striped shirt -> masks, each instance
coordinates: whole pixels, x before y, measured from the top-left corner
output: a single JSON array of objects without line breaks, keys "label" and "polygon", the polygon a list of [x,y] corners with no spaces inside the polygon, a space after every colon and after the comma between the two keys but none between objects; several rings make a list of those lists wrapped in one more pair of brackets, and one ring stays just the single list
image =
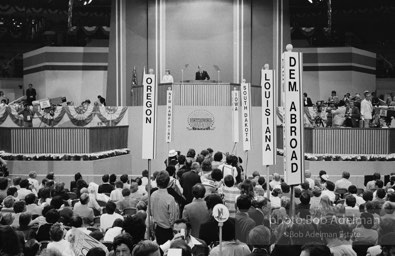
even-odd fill
[{"label": "striped shirt", "polygon": [[151,198],[151,213],[157,225],[164,229],[168,229],[172,227],[178,215],[178,211],[176,203],[174,197],[167,193],[167,189],[159,189],[153,192]]},{"label": "striped shirt", "polygon": [[224,204],[229,210],[230,216],[231,218],[235,218],[236,211],[235,206],[236,202],[236,198],[240,195],[240,190],[236,187],[231,187],[223,186],[223,190],[224,198],[223,197]]}]

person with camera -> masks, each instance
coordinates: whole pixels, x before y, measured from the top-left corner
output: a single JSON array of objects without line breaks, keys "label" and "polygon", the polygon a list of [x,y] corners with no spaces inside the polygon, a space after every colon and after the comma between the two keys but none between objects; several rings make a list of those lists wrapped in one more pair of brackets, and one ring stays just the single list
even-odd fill
[{"label": "person with camera", "polygon": [[173,232],[174,236],[172,240],[167,241],[167,242],[160,246],[161,249],[166,255],[167,251],[171,248],[175,248],[171,245],[176,244],[178,240],[183,240],[189,247],[191,249],[192,255],[208,255],[209,250],[208,247],[204,241],[191,235],[191,231],[192,227],[190,223],[187,220],[183,219],[179,219],[174,222],[173,228]]}]

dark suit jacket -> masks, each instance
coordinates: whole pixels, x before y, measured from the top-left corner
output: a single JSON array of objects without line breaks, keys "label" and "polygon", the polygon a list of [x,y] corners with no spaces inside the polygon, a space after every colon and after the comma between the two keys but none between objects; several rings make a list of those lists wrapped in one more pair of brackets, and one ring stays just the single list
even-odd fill
[{"label": "dark suit jacket", "polygon": [[251,207],[248,211],[248,213],[249,217],[255,221],[256,225],[263,225],[264,220],[264,216],[263,213],[253,207]]},{"label": "dark suit jacket", "polygon": [[237,212],[236,215],[235,220],[236,220],[235,224],[236,235],[236,239],[246,244],[249,233],[256,225],[255,221],[251,218],[250,218],[246,212]]},{"label": "dark suit jacket", "polygon": [[311,98],[307,97],[306,101],[305,99],[304,101],[304,105],[305,107],[309,107],[313,106],[313,104],[311,100]]},{"label": "dark suit jacket", "polygon": [[198,70],[198,72],[196,72],[195,80],[210,80],[210,77],[206,71],[202,71],[202,72],[201,74]]},{"label": "dark suit jacket", "polygon": [[114,186],[108,183],[104,183],[106,184],[101,184],[98,189],[98,193],[110,193],[114,190]]},{"label": "dark suit jacket", "polygon": [[219,232],[218,223],[211,215],[211,217],[208,222],[201,224],[199,234],[199,238],[202,240],[209,246],[211,243],[219,241]]},{"label": "dark suit jacket", "polygon": [[191,170],[183,174],[180,181],[181,185],[183,189],[183,194],[185,198],[187,203],[191,203],[193,198],[192,191],[192,187],[196,184],[201,182],[200,177],[197,173]]}]

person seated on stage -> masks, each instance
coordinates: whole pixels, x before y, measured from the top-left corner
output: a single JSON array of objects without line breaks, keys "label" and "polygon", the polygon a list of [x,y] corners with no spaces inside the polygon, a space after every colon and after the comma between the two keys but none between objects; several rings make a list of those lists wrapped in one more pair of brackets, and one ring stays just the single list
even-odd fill
[{"label": "person seated on stage", "polygon": [[172,75],[171,74],[169,69],[166,69],[165,72],[165,74],[162,79],[162,83],[174,83],[174,79]]},{"label": "person seated on stage", "polygon": [[196,72],[195,80],[210,80],[210,76],[208,74],[204,69],[203,71],[203,66],[199,65],[198,68],[198,72]]}]

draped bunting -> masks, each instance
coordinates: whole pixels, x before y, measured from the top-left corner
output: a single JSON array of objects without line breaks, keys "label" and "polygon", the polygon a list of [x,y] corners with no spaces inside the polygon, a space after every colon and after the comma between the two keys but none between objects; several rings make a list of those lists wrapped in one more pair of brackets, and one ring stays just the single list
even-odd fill
[{"label": "draped bunting", "polygon": [[97,113],[98,118],[104,123],[107,125],[111,124],[116,125],[122,120],[126,112],[127,108],[128,107],[112,107],[98,106],[96,111]]},{"label": "draped bunting", "polygon": [[56,126],[63,118],[66,112],[64,108],[63,107],[59,107],[55,109],[54,114],[53,116],[52,116],[44,110],[39,109],[35,112],[40,120],[44,123],[50,126]]},{"label": "draped bunting", "polygon": [[91,105],[86,109],[84,109],[84,108],[80,106],[76,107],[73,106],[66,108],[66,112],[69,118],[74,125],[79,126],[85,126],[91,122],[94,116],[94,112],[93,111],[94,107]]},{"label": "draped bunting", "polygon": [[0,107],[0,125],[5,121],[8,116],[8,112],[6,107],[5,106],[1,106],[3,107]]},{"label": "draped bunting", "polygon": [[[59,106],[54,109],[54,116],[50,115],[47,110],[43,110],[38,106],[33,107],[34,118],[38,118],[43,123],[50,126],[57,126],[63,119],[66,113],[73,125],[78,126],[85,126],[91,123],[94,117],[97,116],[100,121],[107,126],[116,126],[122,121],[128,108],[126,107],[115,107],[95,106],[91,105],[86,109],[80,106],[76,107],[72,106],[63,107]],[[17,113],[22,108],[17,105],[12,105],[10,106],[0,106],[0,126],[6,121],[8,117],[12,120],[12,122],[18,126],[23,127],[23,117]]]},{"label": "draped bunting", "polygon": [[17,109],[13,107],[8,107],[7,105],[7,112],[13,122],[17,125],[22,127],[24,125],[23,122],[23,117],[19,115],[18,114],[18,109]]}]

